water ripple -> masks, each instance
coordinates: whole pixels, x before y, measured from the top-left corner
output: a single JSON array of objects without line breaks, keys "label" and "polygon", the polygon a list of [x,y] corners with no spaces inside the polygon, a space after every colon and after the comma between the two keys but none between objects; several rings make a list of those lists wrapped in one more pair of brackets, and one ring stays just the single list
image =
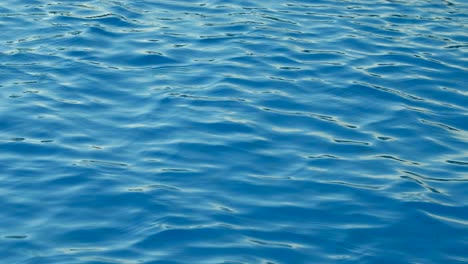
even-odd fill
[{"label": "water ripple", "polygon": [[321,263],[354,262],[463,263],[467,261],[468,116],[467,4],[460,0],[373,1],[273,1],[265,2],[243,1],[105,1],[97,0],[53,2],[42,0],[22,0],[0,4],[0,173],[0,205],[4,212],[0,222],[0,259],[6,263]]}]

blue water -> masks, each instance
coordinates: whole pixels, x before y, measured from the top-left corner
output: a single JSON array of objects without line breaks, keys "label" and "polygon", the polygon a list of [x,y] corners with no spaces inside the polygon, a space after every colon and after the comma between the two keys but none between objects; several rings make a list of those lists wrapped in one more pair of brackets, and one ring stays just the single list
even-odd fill
[{"label": "blue water", "polygon": [[468,263],[468,3],[464,0],[367,1],[307,0],[277,1],[231,0],[227,1],[73,0],[57,1],[35,0],[6,0],[0,6],[0,264],[80,263],[100,264],[253,263]]}]

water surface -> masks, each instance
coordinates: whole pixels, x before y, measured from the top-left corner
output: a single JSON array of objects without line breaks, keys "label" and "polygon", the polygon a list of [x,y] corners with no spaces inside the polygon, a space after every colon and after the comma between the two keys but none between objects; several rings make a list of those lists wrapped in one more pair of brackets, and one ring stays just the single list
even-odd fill
[{"label": "water surface", "polygon": [[91,0],[85,1],[7,0],[0,4],[0,258],[2,263],[134,264],[185,263],[468,263],[468,5],[465,0],[367,1],[255,1],[251,0],[207,1]]}]

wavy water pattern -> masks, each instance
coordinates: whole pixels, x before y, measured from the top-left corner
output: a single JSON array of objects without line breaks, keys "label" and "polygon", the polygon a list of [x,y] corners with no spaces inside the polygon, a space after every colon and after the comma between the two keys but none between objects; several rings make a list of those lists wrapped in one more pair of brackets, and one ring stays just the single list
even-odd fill
[{"label": "wavy water pattern", "polygon": [[356,0],[230,1],[70,0],[65,1],[9,0],[0,3],[0,209],[0,261],[15,264],[58,263],[120,264],[207,263],[464,263],[468,262],[468,2],[461,0],[370,1]]}]

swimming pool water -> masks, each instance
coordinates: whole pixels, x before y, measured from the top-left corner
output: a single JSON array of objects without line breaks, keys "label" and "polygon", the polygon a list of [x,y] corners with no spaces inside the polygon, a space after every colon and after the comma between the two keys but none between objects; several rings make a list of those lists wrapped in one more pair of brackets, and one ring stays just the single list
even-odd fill
[{"label": "swimming pool water", "polygon": [[224,263],[468,263],[468,4],[465,0],[366,1],[362,0],[282,1],[229,0],[225,1],[75,0],[57,1],[35,0],[6,0],[0,4],[0,262],[24,264],[49,263],[89,264]]}]

